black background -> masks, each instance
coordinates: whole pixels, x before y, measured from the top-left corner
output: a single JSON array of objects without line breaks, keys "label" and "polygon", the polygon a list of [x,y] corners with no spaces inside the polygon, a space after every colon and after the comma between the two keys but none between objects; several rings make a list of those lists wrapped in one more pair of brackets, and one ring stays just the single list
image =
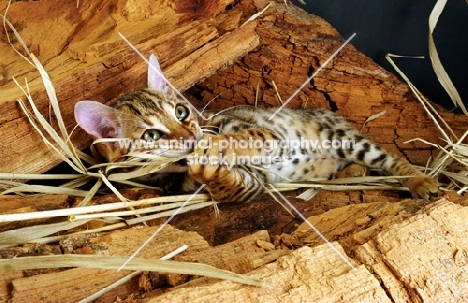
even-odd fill
[{"label": "black background", "polygon": [[[295,5],[323,18],[339,31],[345,40],[354,33],[358,34],[350,41],[357,49],[391,72],[397,74],[385,58],[386,53],[411,56],[424,56],[425,59],[393,58],[395,62],[417,88],[431,100],[451,110],[455,107],[450,98],[438,81],[432,67],[428,52],[429,16],[437,0],[306,0],[306,6],[294,1]],[[468,106],[468,3],[464,0],[448,0],[434,32],[434,39],[442,64],[452,80],[467,108]],[[459,109],[455,113],[462,113]]]}]

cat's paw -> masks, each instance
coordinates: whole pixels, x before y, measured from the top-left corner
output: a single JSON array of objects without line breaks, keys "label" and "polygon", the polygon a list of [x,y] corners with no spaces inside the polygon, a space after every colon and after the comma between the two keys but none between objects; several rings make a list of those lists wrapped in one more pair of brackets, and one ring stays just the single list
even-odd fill
[{"label": "cat's paw", "polygon": [[349,165],[346,168],[341,171],[340,171],[335,174],[335,178],[339,178],[358,177],[362,177],[368,175],[369,171],[369,167],[365,166],[359,164],[353,163]]},{"label": "cat's paw", "polygon": [[[251,186],[255,188],[253,180],[237,169],[232,161],[235,156],[234,150],[229,149],[219,148],[217,142],[213,142],[213,145],[201,151],[196,160],[189,164],[188,171],[188,175],[197,182],[204,185],[213,200],[219,202],[245,202],[256,196],[255,193],[249,194]],[[245,184],[249,185],[247,188]]]},{"label": "cat's paw", "polygon": [[412,194],[414,198],[422,198],[428,200],[431,194],[437,194],[439,186],[438,182],[434,179],[430,177],[426,176],[416,177],[412,177],[406,180],[406,184]]},{"label": "cat's paw", "polygon": [[214,173],[207,177],[204,169],[197,170],[198,167],[190,166],[188,172],[190,177],[199,183],[205,185],[205,188],[209,193],[213,201],[222,202],[248,202],[254,200],[262,194],[264,188],[258,178],[252,177],[251,173],[243,169],[236,168],[230,169],[224,166],[220,166]]},{"label": "cat's paw", "polygon": [[233,167],[251,164],[250,163],[252,159],[261,155],[261,150],[259,149],[248,147],[248,140],[241,135],[212,135],[206,134],[203,138],[207,144],[206,148],[200,153],[194,157],[192,162],[189,166],[189,173],[196,175],[200,178],[207,180],[213,179],[216,175],[218,171],[222,168],[225,173],[229,172]]},{"label": "cat's paw", "polygon": [[242,148],[227,144],[225,142],[240,142],[245,139],[241,137],[217,135],[205,135],[204,139],[210,143],[202,150],[195,151],[197,153],[189,162],[188,171],[188,175],[197,182],[205,185],[213,200],[220,202],[247,202],[253,200],[263,193],[263,186],[257,175],[249,170],[245,165],[244,161],[238,159],[245,159],[250,157],[259,155],[259,151],[255,149]]},{"label": "cat's paw", "polygon": [[198,153],[192,160],[189,166],[189,174],[197,180],[198,182],[210,180],[218,177],[221,169],[222,174],[227,174],[234,164],[235,158],[235,151],[229,147],[225,147],[224,138],[220,136],[205,135],[204,140],[208,143],[205,149],[197,152]]}]

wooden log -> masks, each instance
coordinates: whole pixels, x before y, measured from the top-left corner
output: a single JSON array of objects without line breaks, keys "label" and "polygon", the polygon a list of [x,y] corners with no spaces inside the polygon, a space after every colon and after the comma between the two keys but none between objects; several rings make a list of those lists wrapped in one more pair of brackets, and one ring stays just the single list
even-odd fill
[{"label": "wooden log", "polygon": [[[33,302],[40,298],[46,302],[76,302],[98,291],[130,273],[130,271],[123,271],[77,268],[64,271],[44,274],[38,274],[14,280],[12,284],[12,302]],[[90,237],[85,235],[71,238],[63,242],[63,246],[73,247],[72,253],[101,254],[119,256],[130,256],[140,247],[147,238],[157,230],[159,226],[144,228],[137,228],[113,232],[107,235]],[[158,259],[184,244],[190,245],[187,252],[201,250],[211,247],[201,237],[192,232],[184,232],[167,225],[158,235],[154,242],[144,248],[139,255],[139,257]],[[138,285],[132,287],[124,286],[126,290],[125,295],[139,291]],[[114,301],[121,290],[112,292]]]},{"label": "wooden log", "polygon": [[[247,273],[261,266],[277,259],[288,252],[275,249],[274,244],[271,248],[270,237],[269,232],[265,231],[258,231],[252,234],[222,245],[211,248],[209,252],[205,251],[201,251],[187,255],[177,256],[175,259],[179,261],[193,262],[197,262],[211,265],[217,268],[225,269],[237,273]],[[270,243],[270,249],[266,249],[260,245],[263,243]]]},{"label": "wooden log", "polygon": [[[98,269],[75,268],[55,273],[51,273],[31,276],[14,280],[12,283],[13,289],[12,298],[11,302],[76,302],[113,283],[131,273],[130,271],[105,271]],[[76,290],[79,284],[79,291]],[[137,289],[131,289],[134,291]]]},{"label": "wooden log", "polygon": [[[248,235],[257,230],[267,229],[272,237],[278,236],[284,233],[292,233],[303,221],[297,216],[292,216],[278,203],[270,197],[266,196],[256,203],[222,203],[217,206],[219,212],[210,207],[178,215],[170,223],[180,229],[194,231],[200,234],[212,245],[218,245],[230,242]],[[353,191],[334,192],[330,191],[319,191],[311,201],[304,201],[295,197],[300,192],[289,192],[283,194],[303,215],[307,217],[320,215],[330,210],[353,204],[365,202],[374,202],[389,203],[403,200],[394,192],[368,191],[363,192]]]},{"label": "wooden log", "polygon": [[[142,249],[137,256],[149,259],[159,258],[171,252],[182,245],[188,245],[189,249],[174,259],[179,261],[194,262],[199,262],[240,273],[245,273],[277,259],[288,252],[274,249],[266,251],[258,244],[260,240],[266,243],[270,241],[268,232],[260,231],[231,243],[213,248],[196,233],[178,230],[168,225],[160,231],[154,241]],[[4,296],[12,295],[12,302],[34,301],[39,298],[47,302],[75,302],[115,282],[131,272],[128,271],[118,272],[111,270],[77,268],[63,271],[49,273],[31,272],[27,278],[15,273],[0,281],[5,285],[12,282],[12,293],[5,291]],[[100,236],[78,235],[62,241],[62,246],[72,248],[68,253],[80,253],[119,256],[131,256],[160,226],[152,226],[116,231]],[[118,295],[126,296],[140,291],[135,281],[131,281],[98,301],[103,302],[112,296],[111,303]],[[160,273],[159,280],[174,286],[186,282],[189,277],[180,275]]]},{"label": "wooden log", "polygon": [[8,302],[12,299],[11,292],[11,284],[13,280],[18,279],[23,277],[23,273],[20,271],[15,271],[8,273],[4,273],[0,275],[0,301],[4,302]]},{"label": "wooden log", "polygon": [[447,301],[460,302],[468,300],[468,280],[466,279],[468,242],[466,238],[468,213],[468,208],[442,200],[420,211],[417,215],[402,221],[395,217],[392,224],[386,226],[378,233],[372,236],[371,240],[363,246],[359,246],[355,251],[356,258],[365,264],[380,277],[383,286],[393,298],[403,298],[406,290],[410,302],[438,302]]},{"label": "wooden log", "polygon": [[[467,225],[468,208],[449,202],[446,198],[427,206],[418,201],[410,200],[397,203],[370,203],[335,209],[322,215],[307,218],[329,240],[339,239],[346,253],[369,268],[377,277],[388,294],[396,302],[420,302],[463,301],[468,298],[467,280],[462,277],[467,267],[465,257],[468,244],[465,236]],[[292,234],[301,242],[308,245],[321,245],[323,241],[307,224],[303,224]],[[465,203],[467,199],[465,198],[456,203]]]},{"label": "wooden log", "polygon": [[[380,202],[356,204],[346,206],[333,209],[317,216],[308,217],[308,221],[318,228],[321,232],[328,240],[333,241],[340,240],[340,243],[346,247],[351,247],[357,244],[363,244],[367,242],[372,234],[382,226],[388,224],[387,220],[392,220],[397,214],[405,210],[408,217],[423,207],[426,203],[421,200],[404,200],[400,202]],[[323,243],[323,239],[317,234],[311,230],[308,224],[303,223],[291,234],[306,245],[315,246]],[[405,217],[399,216],[403,219]]]},{"label": "wooden log", "polygon": [[216,282],[212,281],[202,287],[185,287],[181,286],[149,301],[150,302],[187,302],[188,297],[193,302],[229,302],[234,300],[241,302],[318,302],[323,300],[329,302],[391,302],[379,284],[378,280],[362,265],[358,265],[346,257],[340,246],[335,243],[333,247],[342,254],[347,261],[353,264],[354,270],[326,244],[315,248],[303,247],[280,259],[248,274],[250,276],[264,279],[270,283],[269,287],[248,287],[226,281]]},{"label": "wooden log", "polygon": [[[364,203],[338,208],[309,219],[327,239],[340,241],[333,244],[341,256],[327,245],[306,225],[300,226],[293,235],[296,239],[294,245],[304,246],[289,253],[271,246],[268,233],[262,231],[227,244],[212,248],[197,233],[180,231],[169,226],[165,227],[149,246],[140,251],[139,257],[158,258],[183,244],[189,244],[189,249],[175,259],[181,261],[200,262],[265,279],[275,284],[273,288],[255,288],[234,283],[203,278],[184,283],[189,278],[178,275],[160,275],[159,281],[178,286],[164,293],[154,285],[145,288],[147,298],[155,302],[182,301],[188,296],[204,302],[225,299],[239,298],[261,302],[292,301],[308,298],[328,300],[336,302],[392,302],[462,301],[468,298],[468,287],[463,275],[466,270],[466,254],[468,244],[466,240],[468,209],[465,205],[468,199],[463,198],[455,204],[446,199],[454,198],[449,196],[427,206],[420,201],[410,200],[395,203]],[[42,299],[54,301],[76,300],[94,292],[117,279],[114,271],[93,271],[74,268],[71,272],[29,272],[27,278],[17,273],[2,280],[4,289],[14,291],[1,293],[3,297],[11,297],[14,302],[38,297],[40,287]],[[153,226],[116,231],[100,236],[77,236],[60,242],[66,252],[128,256],[134,252],[159,226]],[[118,294],[122,297],[134,296],[143,289],[134,280],[109,294],[101,302],[111,302]],[[61,253],[60,249],[48,249],[46,245],[35,253]],[[76,281],[83,281],[77,288]],[[346,263],[351,263],[355,270]]]},{"label": "wooden log", "polygon": [[[312,221],[319,230],[324,230],[325,236],[329,235],[333,228],[341,224],[357,227],[357,231],[345,229],[334,231],[340,237],[354,237],[363,225],[367,226],[367,242],[361,244],[356,241],[351,247],[349,241],[344,240],[344,248],[335,243],[334,246],[356,269],[351,269],[335,251],[325,244],[321,244],[313,248],[303,247],[249,274],[256,277],[262,277],[274,283],[272,288],[255,288],[236,285],[230,282],[187,283],[153,299],[149,302],[182,302],[188,297],[193,298],[194,302],[208,302],[236,300],[266,302],[276,302],[280,301],[294,302],[308,300],[315,301],[324,300],[332,302],[434,302],[449,301],[460,302],[468,299],[468,283],[464,275],[467,267],[466,252],[468,245],[466,240],[468,208],[442,199],[436,203],[416,211],[416,204],[402,202],[394,208],[388,206],[389,211],[377,204],[371,211],[370,205],[365,205],[366,211],[359,205],[337,209],[341,214],[334,223],[330,218],[338,212],[322,215]],[[380,211],[388,216],[376,221],[363,220],[364,216],[381,218]],[[346,224],[345,220],[356,220],[356,224]],[[308,230],[311,236],[315,232]]]}]

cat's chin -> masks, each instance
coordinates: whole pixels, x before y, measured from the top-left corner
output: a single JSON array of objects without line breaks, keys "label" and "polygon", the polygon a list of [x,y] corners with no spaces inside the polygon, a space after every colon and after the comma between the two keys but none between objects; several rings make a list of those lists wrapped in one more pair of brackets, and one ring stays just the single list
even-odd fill
[{"label": "cat's chin", "polygon": [[182,173],[187,171],[188,169],[187,159],[182,159],[180,160],[179,160],[170,164],[159,171],[157,172],[160,173]]}]

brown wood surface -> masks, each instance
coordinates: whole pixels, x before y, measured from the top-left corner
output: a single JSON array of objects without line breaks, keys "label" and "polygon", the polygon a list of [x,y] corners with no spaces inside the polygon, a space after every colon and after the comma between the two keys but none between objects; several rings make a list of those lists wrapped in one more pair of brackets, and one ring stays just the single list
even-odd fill
[{"label": "brown wood surface", "polygon": [[[364,242],[351,244],[345,241],[342,246],[334,242],[334,246],[354,268],[353,270],[328,244],[313,244],[314,248],[303,247],[249,274],[256,277],[263,277],[274,284],[271,288],[242,287],[226,281],[213,283],[208,285],[182,285],[171,291],[155,298],[149,302],[182,302],[187,298],[194,298],[194,302],[215,302],[219,300],[227,302],[237,300],[263,302],[395,302],[461,302],[468,299],[468,282],[465,275],[468,266],[466,261],[468,241],[466,239],[468,212],[467,208],[443,199],[425,207],[420,205],[418,201],[407,201],[394,206],[380,203],[371,203],[367,205],[353,205],[336,209],[334,213],[328,213],[310,219],[319,230],[323,230],[327,238],[331,231],[340,238],[351,238],[355,237]],[[314,232],[305,226],[301,226],[295,234],[300,242],[306,238],[306,233],[317,239]],[[367,229],[365,238],[357,236],[357,231]],[[374,222],[373,217],[380,218],[379,211],[389,216]],[[343,229],[336,229],[343,224]]]}]

